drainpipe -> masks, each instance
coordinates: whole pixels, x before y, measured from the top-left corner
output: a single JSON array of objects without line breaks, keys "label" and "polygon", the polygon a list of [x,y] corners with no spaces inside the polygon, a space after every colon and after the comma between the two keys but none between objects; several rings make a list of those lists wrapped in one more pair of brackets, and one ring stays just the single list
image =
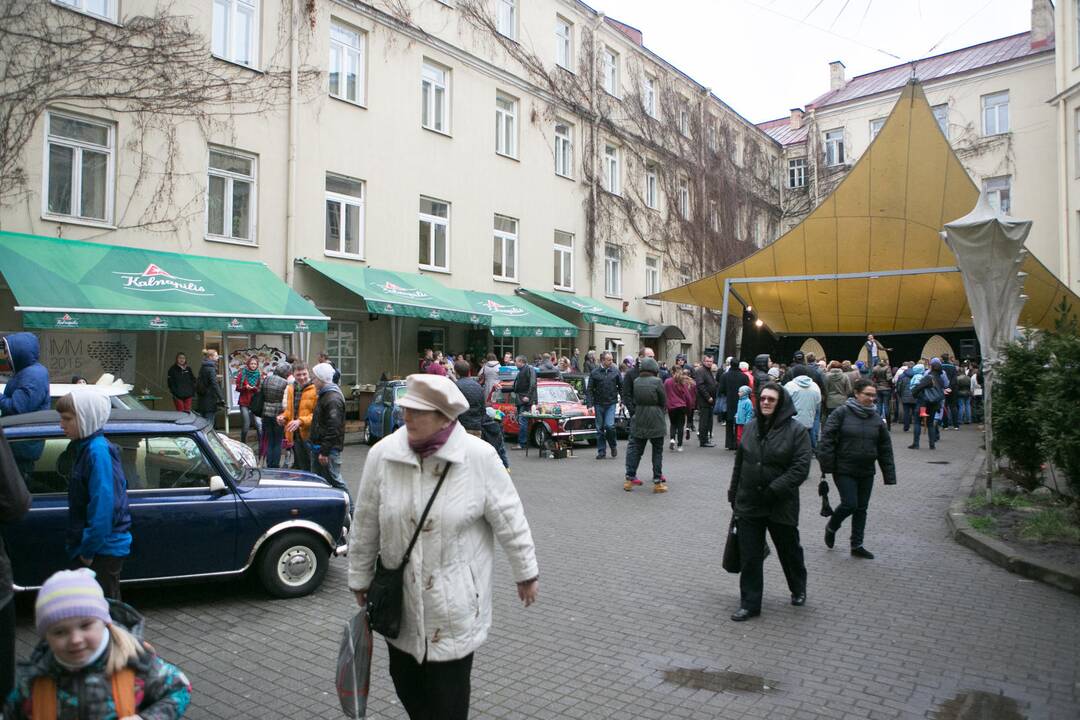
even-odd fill
[{"label": "drainpipe", "polygon": [[1060,98],[1059,103],[1059,140],[1061,147],[1058,159],[1058,202],[1060,210],[1059,215],[1059,250],[1061,266],[1061,278],[1068,288],[1073,289],[1070,245],[1071,211],[1069,205],[1069,177],[1068,173],[1069,157],[1069,132],[1067,103],[1065,98]]},{"label": "drainpipe", "polygon": [[[590,130],[592,141],[592,150],[589,159],[592,180],[589,188],[592,213],[592,224],[587,229],[589,236],[587,240],[593,247],[593,259],[589,264],[590,296],[596,297],[596,264],[595,259],[597,239],[596,226],[598,201],[597,186],[597,164],[599,151],[597,98],[598,88],[596,62],[598,54],[599,31],[605,20],[605,14],[600,12],[592,28],[593,61],[590,70],[590,101],[591,107]],[[589,323],[591,346],[597,346],[595,323]],[[603,348],[597,348],[597,353],[603,352]],[[600,252],[604,252],[604,248],[599,248]]]},{"label": "drainpipe", "polygon": [[290,286],[293,279],[293,260],[295,256],[297,171],[297,145],[298,135],[297,118],[299,49],[298,44],[298,15],[297,0],[291,0],[289,8],[291,14],[290,43],[290,79],[288,109],[287,197],[286,202],[286,239],[284,253],[284,282]]}]

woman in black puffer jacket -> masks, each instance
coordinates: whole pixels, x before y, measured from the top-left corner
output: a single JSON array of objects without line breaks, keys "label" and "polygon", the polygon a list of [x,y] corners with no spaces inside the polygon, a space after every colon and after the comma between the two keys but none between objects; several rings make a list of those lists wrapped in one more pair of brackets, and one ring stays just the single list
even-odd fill
[{"label": "woman in black puffer jacket", "polygon": [[867,511],[875,474],[875,463],[880,464],[886,486],[896,484],[896,475],[890,434],[884,422],[875,409],[876,389],[871,380],[861,379],[854,384],[854,396],[828,418],[818,448],[818,459],[823,473],[831,473],[842,502],[828,521],[825,533],[825,543],[831,549],[834,545],[836,532],[848,516],[853,516],[851,534],[851,555],[866,559],[873,559],[874,555],[863,547]]},{"label": "woman in black puffer jacket", "polygon": [[740,554],[740,608],[731,618],[735,621],[745,621],[760,614],[763,589],[763,563],[765,556],[765,532],[769,531],[788,583],[793,605],[802,606],[806,599],[806,570],[798,533],[799,487],[808,476],[812,455],[810,439],[807,428],[795,420],[796,411],[789,394],[777,383],[769,382],[761,388],[755,418],[746,425],[737,452],[728,498],[735,514]]}]

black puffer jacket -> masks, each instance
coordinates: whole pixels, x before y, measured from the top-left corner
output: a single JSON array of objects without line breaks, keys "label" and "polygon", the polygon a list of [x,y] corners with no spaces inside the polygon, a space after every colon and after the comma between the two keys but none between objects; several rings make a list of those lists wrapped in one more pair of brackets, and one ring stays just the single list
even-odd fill
[{"label": "black puffer jacket", "polygon": [[797,526],[799,514],[799,487],[808,476],[813,455],[808,430],[795,420],[796,411],[789,395],[784,391],[774,413],[772,425],[763,437],[758,431],[764,420],[759,407],[753,420],[745,426],[741,442],[736,453],[734,469],[727,497],[734,505],[735,515],[743,517],[766,517],[779,524]]},{"label": "black puffer jacket", "polygon": [[589,374],[586,392],[586,403],[590,406],[598,405],[603,406],[612,405],[618,402],[620,394],[621,376],[613,363],[610,367],[596,366]]},{"label": "black puffer jacket", "polygon": [[175,364],[169,368],[167,375],[167,383],[171,394],[178,399],[185,399],[193,397],[195,393],[195,378],[191,368],[189,365],[182,366]]},{"label": "black puffer jacket", "polygon": [[830,414],[825,424],[817,450],[818,458],[823,473],[859,478],[872,477],[875,473],[875,462],[880,464],[887,485],[896,484],[896,475],[891,438],[883,419],[871,408],[866,409],[871,411],[867,417],[862,417],[846,404]]},{"label": "black puffer jacket", "polygon": [[217,408],[219,403],[223,403],[224,399],[216,374],[217,363],[205,358],[200,367],[196,387],[195,411],[201,413],[207,413],[214,412]]},{"label": "black puffer jacket", "polygon": [[755,397],[760,395],[761,390],[771,379],[768,374],[770,359],[769,354],[760,354],[755,357],[752,372],[754,383],[754,391]]},{"label": "black puffer jacket", "polygon": [[342,451],[344,443],[345,404],[344,397],[337,385],[327,384],[317,392],[316,404],[313,414],[309,438],[309,442],[315,447],[319,447],[319,454],[328,455],[332,450]]}]

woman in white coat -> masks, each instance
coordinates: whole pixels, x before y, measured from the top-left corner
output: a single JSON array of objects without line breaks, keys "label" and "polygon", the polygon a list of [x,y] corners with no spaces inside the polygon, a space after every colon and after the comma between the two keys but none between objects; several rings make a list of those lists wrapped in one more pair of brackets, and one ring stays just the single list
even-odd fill
[{"label": "woman in white coat", "polygon": [[464,720],[468,715],[472,653],[485,641],[491,622],[492,570],[496,536],[509,560],[520,600],[528,607],[538,594],[538,569],[532,537],[519,496],[493,447],[466,432],[455,419],[469,406],[460,391],[448,378],[431,374],[409,375],[405,397],[398,401],[405,409],[405,425],[375,446],[367,456],[350,536],[348,585],[361,605],[366,605],[366,593],[374,575],[377,555],[388,568],[399,566],[424,509],[448,462],[449,468],[404,571],[404,600],[399,637],[387,640],[391,674],[397,694],[411,720]]}]

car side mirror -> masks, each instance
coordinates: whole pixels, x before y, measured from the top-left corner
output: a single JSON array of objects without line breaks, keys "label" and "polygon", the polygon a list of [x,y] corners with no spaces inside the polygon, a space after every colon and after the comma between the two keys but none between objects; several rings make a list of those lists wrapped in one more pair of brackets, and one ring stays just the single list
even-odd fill
[{"label": "car side mirror", "polygon": [[215,475],[210,478],[210,483],[209,488],[211,493],[222,493],[227,491],[228,487],[223,479],[219,475]]}]

